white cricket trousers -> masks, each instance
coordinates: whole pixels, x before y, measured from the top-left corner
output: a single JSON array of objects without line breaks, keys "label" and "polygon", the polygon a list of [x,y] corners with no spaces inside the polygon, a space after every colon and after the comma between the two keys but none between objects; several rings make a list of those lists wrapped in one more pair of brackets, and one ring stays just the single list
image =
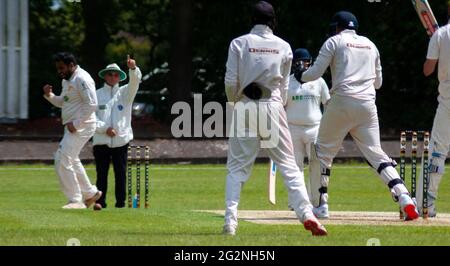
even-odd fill
[{"label": "white cricket trousers", "polygon": [[[428,163],[430,167],[429,176],[429,196],[434,199],[437,199],[439,185],[445,172],[445,163],[450,145],[450,109],[446,106],[450,105],[440,101],[434,119],[430,142],[430,154]],[[422,171],[419,180],[418,192],[422,192]],[[422,194],[417,192],[417,199],[420,207],[422,203]]]},{"label": "white cricket trousers", "polygon": [[304,159],[306,155],[309,160],[311,153],[311,144],[315,143],[317,138],[320,124],[308,126],[304,126],[289,124],[289,129],[291,134],[296,162],[302,172],[304,168]]},{"label": "white cricket trousers", "polygon": [[[359,100],[354,98],[336,95],[333,95],[322,118],[316,145],[317,155],[323,168],[324,167],[330,169],[334,158],[338,152],[346,135],[350,133],[357,145],[359,149],[370,164],[378,173],[384,183],[390,187],[392,194],[396,197],[408,192],[405,186],[401,183],[399,175],[392,165],[392,160],[382,149],[380,141],[379,126],[377,110],[374,100]],[[328,180],[319,182],[326,187]],[[311,188],[312,193],[317,193],[317,188]],[[317,199],[317,196],[312,195],[312,198]],[[312,203],[316,205],[316,200]]]},{"label": "white cricket trousers", "polygon": [[97,193],[98,189],[92,185],[80,160],[79,157],[81,150],[84,146],[94,134],[96,128],[95,124],[91,124],[80,130],[74,133],[70,133],[65,127],[64,136],[55,155],[55,166],[56,172],[59,177],[61,189],[70,203],[83,202],[83,199],[88,199],[93,197]]},{"label": "white cricket trousers", "polygon": [[[305,218],[304,214],[311,213],[312,206],[309,200],[304,180],[303,172],[301,172],[295,162],[292,142],[288,127],[286,114],[282,104],[277,102],[259,102],[259,104],[255,109],[251,108],[250,113],[256,113],[260,116],[266,116],[274,128],[277,135],[277,143],[266,149],[270,158],[275,162],[284,179],[284,183],[288,191],[291,205],[294,209],[299,220],[303,223]],[[228,172],[226,183],[226,200],[225,225],[237,226],[238,222],[237,213],[242,187],[248,180],[255,160],[261,148],[262,140],[267,139],[260,136],[262,132],[258,129],[256,133],[257,137],[239,137],[235,136],[229,138],[229,145],[227,166]],[[256,121],[247,121],[245,128],[238,129],[238,130],[251,131],[251,126]],[[235,124],[236,118],[236,107],[232,124]]]}]

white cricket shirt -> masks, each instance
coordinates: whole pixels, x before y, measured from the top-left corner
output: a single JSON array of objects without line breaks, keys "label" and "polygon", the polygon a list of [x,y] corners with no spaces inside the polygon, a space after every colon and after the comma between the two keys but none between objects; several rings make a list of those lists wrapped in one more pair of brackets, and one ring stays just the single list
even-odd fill
[{"label": "white cricket shirt", "polygon": [[331,94],[336,94],[342,96],[346,96],[364,100],[374,100],[376,96],[375,89],[380,89],[382,82],[382,69],[380,61],[380,56],[377,48],[368,38],[356,34],[355,30],[345,30],[340,33],[328,39],[321,48],[319,55],[312,67],[307,70],[302,76],[302,80],[306,82],[315,80],[322,76],[330,65],[332,77],[332,85]]},{"label": "white cricket shirt", "polygon": [[428,49],[427,58],[433,60],[438,60],[438,78],[440,83],[439,88],[440,100],[445,100],[450,101],[450,24],[440,28],[435,32],[430,40]]},{"label": "white cricket shirt", "polygon": [[229,48],[228,59],[226,65],[225,86],[234,89],[238,99],[242,96],[243,89],[251,83],[257,83],[259,86],[267,89],[269,94],[266,100],[269,101],[285,102],[286,101],[292,57],[292,51],[290,45],[280,38],[274,35],[270,27],[263,25],[255,25],[249,34],[237,38],[232,41]]},{"label": "white cricket shirt", "polygon": [[320,124],[322,113],[320,107],[321,103],[325,105],[330,98],[329,89],[325,81],[321,78],[311,82],[300,84],[292,74],[289,83],[288,97],[286,109],[288,122],[295,125],[302,126],[311,126]]},{"label": "white cricket shirt", "polygon": [[95,111],[97,107],[97,99],[95,86],[95,82],[89,74],[78,65],[70,79],[62,81],[62,91],[60,96],[56,96],[55,94],[51,93],[50,97],[44,96],[47,100],[57,107],[62,108],[61,116],[63,125],[72,122],[76,129],[80,129],[84,128],[85,124],[91,124],[96,123]]}]

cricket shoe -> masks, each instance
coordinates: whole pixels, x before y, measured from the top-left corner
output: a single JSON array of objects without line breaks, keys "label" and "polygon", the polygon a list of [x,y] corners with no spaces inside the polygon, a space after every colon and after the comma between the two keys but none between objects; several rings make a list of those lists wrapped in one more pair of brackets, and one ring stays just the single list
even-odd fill
[{"label": "cricket shoe", "polygon": [[436,208],[434,202],[429,202],[428,211],[428,217],[430,218],[434,218],[438,215],[437,214]]},{"label": "cricket shoe", "polygon": [[427,196],[428,202],[428,216],[429,218],[433,218],[437,216],[436,205],[435,206],[436,195],[434,193],[430,192],[429,191]]},{"label": "cricket shoe", "polygon": [[101,191],[97,191],[97,192],[94,196],[90,198],[85,200],[84,203],[86,206],[86,208],[90,208],[90,206],[96,202],[98,200],[99,200],[102,195],[102,192]]},{"label": "cricket shoe", "polygon": [[306,213],[304,216],[303,223],[305,229],[309,231],[311,231],[313,236],[326,236],[328,233],[326,229],[317,219],[311,211],[310,213]]},{"label": "cricket shoe", "polygon": [[225,224],[223,228],[223,234],[226,235],[235,236],[236,232],[236,230],[237,226],[234,226],[229,224]]},{"label": "cricket shoe", "polygon": [[85,209],[87,208],[85,204],[80,202],[76,202],[74,203],[69,203],[66,205],[61,208],[63,209]]},{"label": "cricket shoe", "polygon": [[314,207],[313,210],[312,209],[314,215],[319,219],[328,219],[329,217],[328,204],[324,204],[318,207]]},{"label": "cricket shoe", "polygon": [[415,220],[415,219],[419,218],[419,213],[414,202],[408,194],[401,194],[399,197],[399,204],[404,215],[405,219],[405,221]]},{"label": "cricket shoe", "polygon": [[[428,199],[428,217],[431,218],[435,218],[437,215],[436,206],[435,208],[434,200],[430,199],[429,197]],[[421,209],[420,208],[419,212],[422,217],[423,214],[423,210]]]}]

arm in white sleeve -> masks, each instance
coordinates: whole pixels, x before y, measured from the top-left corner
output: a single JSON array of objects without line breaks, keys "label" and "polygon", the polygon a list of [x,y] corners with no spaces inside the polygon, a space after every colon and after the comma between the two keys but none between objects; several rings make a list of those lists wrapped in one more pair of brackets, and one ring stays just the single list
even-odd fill
[{"label": "arm in white sleeve", "polygon": [[330,99],[331,97],[329,93],[329,89],[327,84],[326,84],[325,80],[321,78],[320,80],[321,86],[321,101],[323,105],[326,105]]},{"label": "arm in white sleeve", "polygon": [[64,100],[62,96],[57,96],[53,93],[50,93],[50,96],[48,96],[44,95],[44,98],[50,102],[50,103],[59,108],[63,108],[62,107]]},{"label": "arm in white sleeve", "polygon": [[427,54],[427,59],[436,60],[440,59],[439,58],[440,49],[439,44],[438,37],[439,39],[439,31],[436,31],[431,38],[429,42]]},{"label": "arm in white sleeve", "polygon": [[336,44],[334,39],[331,38],[326,41],[322,47],[316,60],[312,66],[308,70],[304,72],[301,78],[303,82],[308,82],[316,80],[322,76],[325,72],[331,63],[332,59],[334,56],[336,48]]},{"label": "arm in white sleeve", "polygon": [[96,94],[95,85],[93,81],[89,81],[81,80],[79,86],[79,93],[82,99],[81,115],[72,123],[76,129],[80,129],[83,125],[87,121],[91,118],[91,116],[95,111],[97,107],[97,99]]},{"label": "arm in white sleeve", "polygon": [[425,76],[430,76],[435,71],[438,61],[440,52],[440,48],[438,39],[439,35],[438,36],[439,31],[436,31],[431,38],[429,43],[427,55],[427,59],[424,64],[423,68],[423,72]]},{"label": "arm in white sleeve", "polygon": [[137,66],[134,70],[130,69],[129,72],[129,82],[126,87],[125,93],[124,94],[126,98],[126,102],[130,104],[132,104],[139,88],[139,84],[140,84],[142,78],[142,74],[139,68]]},{"label": "arm in white sleeve", "polygon": [[282,66],[281,73],[282,71],[283,78],[281,81],[280,86],[280,90],[283,103],[283,107],[287,105],[288,92],[289,86],[290,74],[292,63],[292,57],[293,59],[292,51],[289,49],[288,53]]},{"label": "arm in white sleeve", "polygon": [[239,50],[240,52],[239,43],[235,40],[231,42],[228,53],[228,59],[226,64],[225,85],[225,91],[227,98],[229,102],[235,102],[240,98],[237,94],[240,89],[239,86],[238,72],[239,68]]},{"label": "arm in white sleeve", "polygon": [[377,90],[381,88],[383,79],[382,78],[382,69],[380,57],[378,50],[376,50],[377,56],[377,58],[375,64],[376,64],[375,66],[376,76],[374,84],[375,89],[377,89]]},{"label": "arm in white sleeve", "polygon": [[105,134],[108,128],[109,128],[107,124],[103,121],[96,115],[96,133],[103,134]]},{"label": "arm in white sleeve", "polygon": [[[289,92],[289,88],[288,90],[286,104],[284,106],[286,111],[287,109],[291,104],[292,102],[292,98]],[[292,82],[291,83],[290,81],[289,86],[292,86]]]}]

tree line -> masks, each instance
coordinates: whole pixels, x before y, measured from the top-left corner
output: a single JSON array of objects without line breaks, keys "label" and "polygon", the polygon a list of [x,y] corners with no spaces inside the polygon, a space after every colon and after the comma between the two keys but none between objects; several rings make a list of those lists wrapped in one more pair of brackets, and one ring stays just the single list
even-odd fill
[{"label": "tree line", "polygon": [[[52,53],[64,50],[73,52],[79,57],[80,65],[93,75],[99,87],[102,83],[96,76],[97,72],[109,63],[115,62],[125,69],[126,63],[123,56],[129,53],[137,60],[146,78],[141,87],[140,101],[149,102],[155,107],[153,115],[165,123],[170,123],[170,105],[177,101],[192,101],[192,93],[202,93],[204,101],[226,102],[223,85],[228,45],[232,39],[250,31],[250,7],[254,0],[93,0],[77,2],[42,0],[31,0],[30,8],[30,117],[46,117],[54,111],[43,101],[35,101],[43,95],[40,89],[45,82],[59,84],[52,61]],[[404,128],[427,129],[431,127],[437,101],[437,78],[423,78],[422,67],[427,50],[428,38],[410,1],[387,0],[373,1],[330,0],[326,1],[270,0],[277,12],[277,26],[275,33],[291,44],[292,49],[304,47],[310,50],[313,56],[317,56],[319,49],[327,37],[329,22],[334,13],[340,10],[349,10],[357,16],[360,25],[359,32],[372,40],[380,50],[384,79],[383,87],[376,95],[382,133],[388,136]],[[444,24],[448,21],[446,0],[429,1],[440,24]],[[325,77],[330,86],[330,76],[328,72]]]}]

